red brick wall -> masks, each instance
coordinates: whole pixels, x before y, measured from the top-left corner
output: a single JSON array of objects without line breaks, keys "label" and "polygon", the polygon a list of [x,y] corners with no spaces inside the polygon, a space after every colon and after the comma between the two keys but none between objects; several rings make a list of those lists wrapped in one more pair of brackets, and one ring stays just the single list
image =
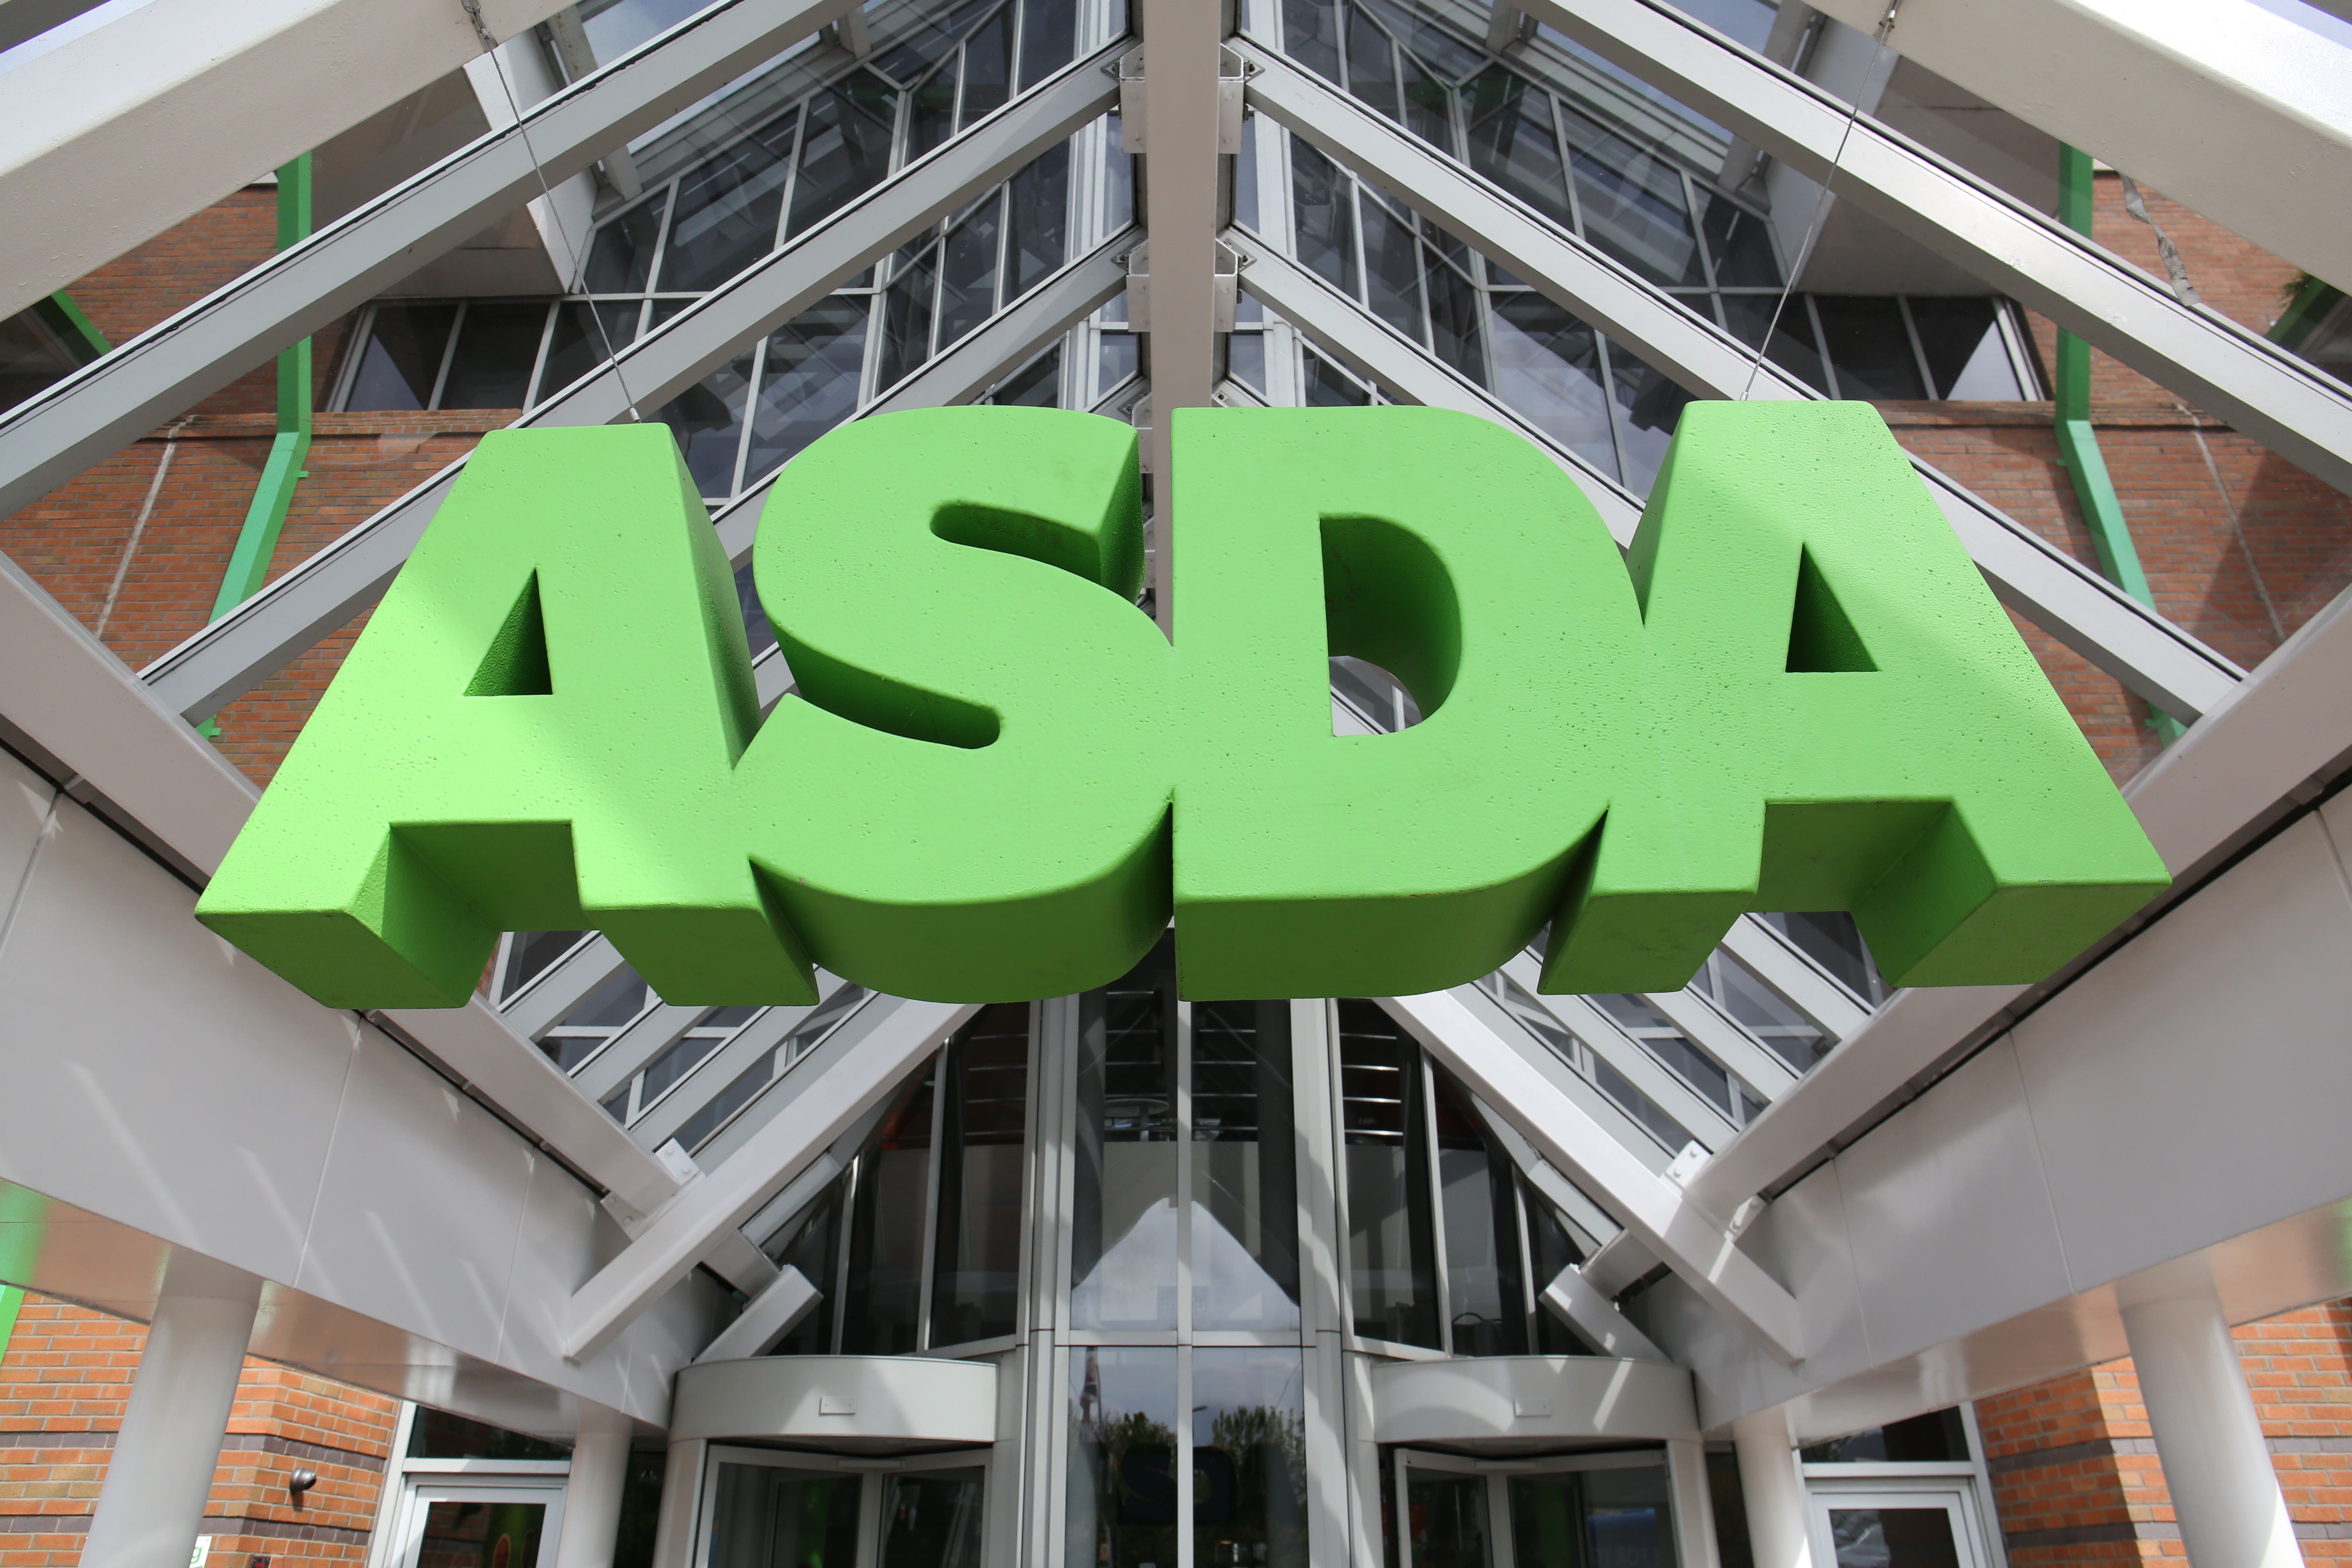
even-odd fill
[{"label": "red brick wall", "polygon": [[[353,1568],[364,1563],[398,1411],[396,1401],[250,1358],[242,1373],[202,1531],[214,1538],[208,1568],[247,1568],[252,1556],[268,1556],[274,1568],[308,1563]],[[0,1568],[69,1568],[78,1562],[146,1333],[141,1325],[28,1294],[0,1363]],[[289,1476],[304,1468],[320,1478],[298,1507],[286,1487]]]}]

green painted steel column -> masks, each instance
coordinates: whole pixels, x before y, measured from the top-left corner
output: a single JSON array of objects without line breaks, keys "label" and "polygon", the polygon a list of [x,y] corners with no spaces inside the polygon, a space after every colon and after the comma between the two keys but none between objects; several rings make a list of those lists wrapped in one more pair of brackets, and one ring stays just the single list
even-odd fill
[{"label": "green painted steel column", "polygon": [[[2102,571],[2117,586],[2152,610],[2157,607],[2090,419],[2090,344],[2063,328],[2057,332],[2054,398],[2054,427],[2062,464],[2073,486]],[[2062,223],[2087,237],[2093,233],[2094,165],[2089,153],[2062,143],[2059,215]],[[2149,721],[2166,743],[2179,737],[2181,726],[2169,716],[2150,709]]]},{"label": "green painted steel column", "polygon": [[75,344],[86,357],[84,363],[89,363],[110,352],[111,345],[67,292],[61,289],[34,305],[33,310],[47,326]]},{"label": "green painted steel column", "polygon": [[5,1361],[25,1296],[23,1289],[16,1287],[0,1288],[0,1363]]}]

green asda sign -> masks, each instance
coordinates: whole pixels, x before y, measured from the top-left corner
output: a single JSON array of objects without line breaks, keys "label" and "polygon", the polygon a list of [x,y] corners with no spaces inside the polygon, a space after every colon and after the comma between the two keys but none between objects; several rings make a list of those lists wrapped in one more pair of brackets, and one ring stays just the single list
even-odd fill
[{"label": "green asda sign", "polygon": [[[1103,984],[1133,964],[1174,916],[1182,990],[1196,998],[1413,994],[1483,975],[1549,924],[1548,989],[1618,992],[1680,987],[1743,910],[1853,910],[1890,981],[1931,986],[2036,980],[2166,885],[2158,856],[1874,412],[1864,404],[1696,404],[1687,410],[1631,553],[1622,556],[1578,489],[1527,442],[1464,415],[1418,408],[1176,412],[1173,500],[1179,515],[1175,645],[1133,605],[1144,567],[1135,433],[1083,413],[989,407],[907,413],[845,425],[805,450],[775,482],[755,550],[756,581],[800,687],[761,721],[732,576],[667,430],[658,425],[490,435],[359,640],[199,905],[198,918],[323,1003],[357,1008],[462,1005],[501,931],[601,927],[664,998],[688,1005],[811,1002],[811,963],[883,992],[943,1000],[1043,998]],[[1400,734],[1334,736],[1327,658],[1363,657],[1400,677],[1428,717]]]}]

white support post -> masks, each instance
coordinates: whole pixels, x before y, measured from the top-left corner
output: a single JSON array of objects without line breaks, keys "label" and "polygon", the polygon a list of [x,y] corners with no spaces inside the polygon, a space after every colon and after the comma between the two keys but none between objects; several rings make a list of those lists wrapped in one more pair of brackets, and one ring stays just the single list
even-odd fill
[{"label": "white support post", "polygon": [[1732,1427],[1755,1568],[1811,1568],[1811,1543],[1807,1517],[1806,1492],[1783,1407],[1775,1407],[1738,1418]]},{"label": "white support post", "polygon": [[195,1254],[175,1253],[168,1266],[80,1561],[89,1568],[182,1568],[189,1561],[202,1521],[256,1316],[262,1280]]},{"label": "white support post", "polygon": [[583,1399],[566,1490],[555,1568],[612,1568],[626,1479],[633,1423],[625,1414]]},{"label": "white support post", "polygon": [[1680,1568],[1719,1568],[1720,1559],[1703,1442],[1675,1440],[1666,1443],[1673,1525]]},{"label": "white support post", "polygon": [[707,1441],[700,1439],[687,1439],[670,1443],[654,1544],[652,1568],[688,1568],[693,1556]]},{"label": "white support post", "polygon": [[2300,1568],[2303,1559],[2256,1411],[2210,1271],[2200,1259],[2190,1259],[2137,1275],[2118,1286],[2123,1322],[2183,1542],[2194,1568]]}]

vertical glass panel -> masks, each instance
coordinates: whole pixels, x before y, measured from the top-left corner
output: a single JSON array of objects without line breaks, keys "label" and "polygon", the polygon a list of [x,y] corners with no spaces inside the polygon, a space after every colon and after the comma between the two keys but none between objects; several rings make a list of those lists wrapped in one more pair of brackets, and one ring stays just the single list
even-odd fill
[{"label": "vertical glass panel", "polygon": [[1895,1462],[1903,1463],[1969,1463],[1971,1459],[1965,1421],[1958,1407],[1948,1407],[1802,1448],[1801,1456],[1805,1463]]},{"label": "vertical glass panel", "polygon": [[787,233],[800,233],[879,182],[888,173],[897,110],[897,91],[870,71],[859,70],[811,100]]},{"label": "vertical glass panel", "polygon": [[942,144],[952,134],[958,77],[955,62],[951,61],[911,89],[907,157],[911,162]]},{"label": "vertical glass panel", "polygon": [[1023,0],[1019,80],[1023,91],[1069,63],[1075,53],[1076,0]]},{"label": "vertical glass panel", "polygon": [[1933,396],[1966,400],[2019,400],[2024,396],[1998,321],[1998,305],[1992,300],[1973,298],[1912,298],[1907,302],[1933,383]]},{"label": "vertical glass panel", "polygon": [[1959,1560],[1948,1510],[1940,1507],[1829,1510],[1832,1545],[1838,1568],[1958,1568]]},{"label": "vertical glass panel", "polygon": [[607,342],[615,353],[632,340],[641,307],[635,301],[591,304],[569,300],[559,305],[533,404],[541,402],[573,384],[608,359]]},{"label": "vertical glass panel", "polygon": [[651,197],[613,218],[597,230],[583,273],[583,286],[589,293],[637,293],[646,289],[658,238],[666,193]]},{"label": "vertical glass panel", "polygon": [[838,1240],[845,1183],[835,1180],[800,1221],[769,1241],[765,1249],[777,1265],[796,1268],[820,1292],[818,1303],[769,1353],[779,1354],[824,1354],[832,1350],[838,1301]]},{"label": "vertical glass panel", "polygon": [[1674,164],[1607,130],[1578,110],[1561,106],[1563,130],[1572,150],[1584,237],[1597,247],[1657,283],[1702,286],[1707,281],[1681,176]]},{"label": "vertical glass panel", "polygon": [[911,264],[902,259],[896,270],[898,275],[883,298],[883,340],[876,391],[887,390],[924,362],[929,356],[937,249],[926,248]]},{"label": "vertical glass panel", "polygon": [[1349,1257],[1354,1332],[1364,1337],[1439,1348],[1438,1300],[1431,1205],[1427,1110],[1418,1048],[1373,1002],[1351,998],[1339,1002],[1344,1158],[1349,1237]]},{"label": "vertical glass panel", "polygon": [[979,1568],[982,1552],[982,1531],[985,1471],[977,1466],[877,1478],[883,1487],[879,1568]]},{"label": "vertical glass panel", "polygon": [[829,1568],[855,1561],[861,1476],[820,1474],[772,1466],[719,1463],[711,1520],[708,1568]]},{"label": "vertical glass panel", "polygon": [[770,337],[761,389],[753,411],[746,482],[765,476],[849,416],[857,405],[868,308],[866,299],[837,297],[818,302]]},{"label": "vertical glass panel", "polygon": [[1069,148],[1066,142],[1049,149],[1011,180],[1008,210],[1007,278],[1003,299],[1009,304],[1062,265],[1066,258],[1068,199]]},{"label": "vertical glass panel", "polygon": [[1013,12],[1009,5],[971,34],[964,46],[962,73],[962,100],[959,125],[967,128],[1007,101],[1010,80],[1011,34]]},{"label": "vertical glass panel", "polygon": [[1421,256],[1412,227],[1367,193],[1359,203],[1364,226],[1364,251],[1368,301],[1374,313],[1417,342],[1427,342],[1420,289]]},{"label": "vertical glass panel", "polygon": [[422,410],[429,405],[457,313],[455,305],[379,305],[374,311],[369,340],[362,353],[345,406],[353,411]]},{"label": "vertical glass panel", "polygon": [[938,341],[942,350],[959,341],[994,312],[1003,195],[992,191],[965,220],[948,235],[943,247]]},{"label": "vertical glass panel", "polygon": [[1406,53],[1401,56],[1403,74],[1402,88],[1406,122],[1411,131],[1451,156],[1457,154],[1451,113],[1452,92],[1444,82],[1431,75],[1413,56]]},{"label": "vertical glass panel", "polygon": [[1289,1004],[1282,1001],[1196,1003],[1192,1016],[1192,1258],[1193,1324],[1196,1329],[1284,1330],[1298,1325],[1297,1205]]},{"label": "vertical glass panel", "polygon": [[1825,346],[1836,374],[1837,395],[1847,399],[1918,399],[1927,395],[1897,300],[1891,297],[1813,297]]},{"label": "vertical glass panel", "polygon": [[1058,344],[1000,385],[988,401],[1001,406],[1059,407],[1061,349]]},{"label": "vertical glass panel", "polygon": [[1027,1004],[1000,1004],[984,1008],[951,1040],[946,1059],[946,1093],[942,1102],[941,1173],[938,1202],[939,1229],[929,1344],[956,1345],[1011,1334],[1015,1331],[1031,1010]]},{"label": "vertical glass panel", "polygon": [[1266,391],[1265,335],[1255,332],[1235,332],[1229,341],[1228,374],[1234,379],[1262,394]]},{"label": "vertical glass panel", "polygon": [[1768,221],[1719,194],[1706,197],[1702,225],[1713,259],[1717,287],[1779,287],[1782,281],[1769,236]]},{"label": "vertical glass panel", "polygon": [[1100,334],[1097,346],[1097,386],[1099,394],[1107,394],[1137,374],[1139,360],[1137,340],[1133,333],[1107,331]]},{"label": "vertical glass panel", "polygon": [[1066,1568],[1138,1568],[1144,1563],[1177,1568],[1177,1351],[1172,1348],[1127,1349],[1083,1347],[1071,1351],[1069,1471],[1066,1489]]},{"label": "vertical glass panel", "polygon": [[533,1568],[538,1560],[546,1511],[545,1504],[520,1502],[476,1502],[444,1500],[428,1503],[417,1559],[418,1568]]},{"label": "vertical glass panel", "polygon": [[1760,1039],[1799,1072],[1806,1071],[1832,1044],[1825,1031],[1765,984],[1751,970],[1720,948],[1710,958],[1693,984],[1703,987],[1713,1001],[1752,1035]]},{"label": "vertical glass panel", "polygon": [[1803,295],[1790,295],[1783,304],[1780,295],[1726,294],[1720,298],[1728,328],[1752,349],[1763,344],[1768,329],[1772,334],[1767,358],[1826,396],[1829,388],[1825,371]]},{"label": "vertical glass panel", "polygon": [[1437,1167],[1443,1208],[1453,1353],[1459,1355],[1521,1354],[1527,1352],[1527,1299],[1516,1205],[1516,1168],[1503,1152],[1490,1147],[1487,1132],[1465,1094],[1449,1077],[1439,1072],[1434,1076]]},{"label": "vertical glass panel", "polygon": [[1311,351],[1304,351],[1302,354],[1304,400],[1307,406],[1365,406],[1370,402],[1370,394],[1360,384]]},{"label": "vertical glass panel", "polygon": [[1601,1568],[1675,1568],[1664,1465],[1661,1463],[1513,1478],[1509,1484],[1514,1552],[1520,1564]]},{"label": "vertical glass panel", "polygon": [[500,996],[510,996],[576,946],[586,932],[575,931],[516,932],[509,943],[506,966],[499,990]]},{"label": "vertical glass panel", "polygon": [[1758,917],[1784,933],[1790,942],[1865,1002],[1874,1005],[1885,1000],[1888,991],[1851,915],[1842,910],[1791,913],[1768,913]]},{"label": "vertical glass panel", "polygon": [[567,1026],[617,1028],[634,1019],[645,1009],[651,997],[646,983],[632,969],[623,967],[562,1020]]},{"label": "vertical glass panel", "polygon": [[742,616],[750,649],[754,658],[777,642],[774,633],[757,592],[752,563],[748,560],[734,574],[740,609]]},{"label": "vertical glass panel", "polygon": [[1608,343],[1617,427],[1623,464],[1622,481],[1637,493],[1646,495],[1656,477],[1683,407],[1691,400],[1690,395],[1665,375],[1617,344]]},{"label": "vertical glass panel", "polygon": [[1300,260],[1347,293],[1357,294],[1352,186],[1323,155],[1296,136],[1291,142],[1297,250]]},{"label": "vertical glass panel", "polygon": [[1600,356],[1599,338],[1594,330],[1547,298],[1531,292],[1507,292],[1492,295],[1493,390],[1548,436],[1613,478],[1619,471]]},{"label": "vertical glass panel", "polygon": [[661,268],[662,289],[699,293],[715,288],[773,248],[793,142],[796,114],[787,113],[690,170],[680,181]]},{"label": "vertical glass panel", "polygon": [[1498,65],[1488,68],[1462,89],[1467,101],[1470,160],[1474,169],[1565,227],[1571,220],[1558,142],[1555,136],[1549,96]]},{"label": "vertical glass panel", "polygon": [[700,495],[715,499],[731,495],[753,357],[747,353],[714,373],[662,408],[656,416],[673,429]]},{"label": "vertical glass panel", "polygon": [[976,17],[985,12],[995,0],[963,0],[950,7],[922,7],[916,12],[919,16],[928,14],[901,42],[881,55],[876,62],[883,72],[898,82],[912,81],[951,52],[955,42]]},{"label": "vertical glass panel", "polygon": [[[1410,1568],[1490,1568],[1486,1482],[1483,1477],[1444,1474],[1407,1469],[1407,1535]],[[1584,1568],[1569,1558],[1561,1563]]]},{"label": "vertical glass panel", "polygon": [[1392,121],[1400,119],[1397,63],[1391,42],[1360,6],[1348,6],[1348,84],[1352,94]]},{"label": "vertical glass panel", "polygon": [[1359,0],[1377,15],[1405,49],[1419,56],[1445,79],[1458,81],[1468,79],[1488,62],[1485,55],[1455,37],[1430,13],[1432,8],[1419,3],[1399,4],[1394,0]]},{"label": "vertical glass panel", "polygon": [[917,1350],[922,1268],[923,1217],[930,1209],[930,1171],[936,1058],[902,1089],[857,1161],[850,1237],[849,1277],[842,1340],[843,1353],[901,1354]]},{"label": "vertical glass panel", "polygon": [[1104,991],[1083,997],[1076,1089],[1077,1126],[1072,1224],[1072,1322],[1078,1329],[1171,1331],[1177,1327],[1176,1291],[1178,1241],[1175,998],[1171,951],[1165,940],[1134,972]]},{"label": "vertical glass panel", "polygon": [[1106,235],[1117,233],[1133,222],[1134,155],[1123,151],[1121,117],[1115,113],[1105,116],[1105,164],[1103,178],[1102,232]]},{"label": "vertical glass panel", "polygon": [[1621,994],[1595,994],[1589,998],[1654,1056],[1729,1116],[1733,1116],[1732,1082],[1726,1069],[1692,1043],[1672,1022],[1639,995]]},{"label": "vertical glass panel", "polygon": [[476,301],[469,306],[460,328],[438,406],[452,409],[522,408],[547,323],[548,307],[541,302]]},{"label": "vertical glass panel", "polygon": [[1534,1316],[1534,1351],[1540,1354],[1581,1355],[1597,1353],[1544,1300],[1544,1293],[1563,1270],[1584,1261],[1584,1253],[1552,1206],[1523,1183],[1521,1194],[1528,1219],[1531,1283],[1538,1302]]},{"label": "vertical glass panel", "polygon": [[1194,1563],[1197,1568],[1245,1564],[1255,1568],[1304,1568],[1307,1561],[1302,1352],[1286,1348],[1200,1348],[1193,1351],[1192,1392]]},{"label": "vertical glass panel", "polygon": [[1285,50],[1295,61],[1336,84],[1340,80],[1338,5],[1335,0],[1283,0],[1282,10]]},{"label": "vertical glass panel", "polygon": [[1479,292],[1467,278],[1448,263],[1430,258],[1426,264],[1424,277],[1433,347],[1440,359],[1478,384],[1486,384],[1486,359],[1480,331]]}]

